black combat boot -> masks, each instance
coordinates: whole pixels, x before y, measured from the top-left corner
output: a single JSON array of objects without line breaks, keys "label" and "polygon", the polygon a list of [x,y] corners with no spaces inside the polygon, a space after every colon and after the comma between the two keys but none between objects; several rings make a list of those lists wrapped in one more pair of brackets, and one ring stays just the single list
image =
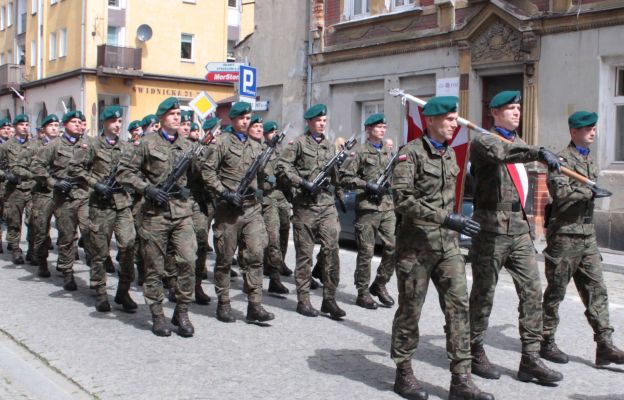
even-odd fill
[{"label": "black combat boot", "polygon": [[288,288],[287,288],[283,285],[281,281],[279,272],[272,272],[271,275],[269,283],[268,290],[269,293],[284,294],[288,294],[289,292]]},{"label": "black combat boot", "polygon": [[282,263],[281,275],[288,277],[292,275],[293,273],[292,269],[291,269],[284,263]]},{"label": "black combat boot", "polygon": [[547,367],[541,360],[537,351],[533,351],[531,352],[522,352],[522,355],[518,372],[518,380],[525,382],[531,381],[534,379],[540,383],[549,384],[555,383],[560,381],[564,378],[562,374]]},{"label": "black combat boot", "polygon": [[132,311],[136,310],[138,306],[135,302],[131,297],[129,293],[129,285],[119,284],[114,300],[116,304],[122,305],[123,311]]},{"label": "black combat boot", "polygon": [[495,399],[493,395],[489,393],[483,392],[475,385],[471,378],[471,374],[467,373],[463,374],[459,374],[453,373],[450,387],[449,400],[493,400]]},{"label": "black combat boot", "polygon": [[[77,246],[74,246],[74,259],[75,261],[79,261],[80,259],[79,251]],[[89,265],[88,262],[87,265]]]},{"label": "black combat boot", "polygon": [[387,307],[392,307],[395,303],[394,299],[390,296],[386,288],[385,284],[377,277],[371,286],[370,286],[369,290],[371,295],[378,297],[380,302]]},{"label": "black combat boot", "polygon": [[183,337],[192,337],[194,333],[194,328],[189,318],[188,313],[188,304],[177,304],[171,321],[173,325],[178,327],[178,334]]},{"label": "black combat boot", "polygon": [[275,314],[268,312],[264,309],[260,303],[248,302],[247,312],[246,319],[247,322],[265,322],[275,319]]},{"label": "black combat boot", "polygon": [[[239,275],[232,267],[230,270],[230,276],[231,278],[235,278],[239,276]],[[235,260],[234,258],[233,261]]]},{"label": "black combat boot", "polygon": [[69,271],[67,272],[63,272],[63,288],[68,291],[75,291],[77,290],[77,286],[75,282],[74,277],[73,271]]},{"label": "black combat boot", "polygon": [[25,261],[32,265],[33,265],[34,259],[33,252],[31,248],[29,247],[26,254],[25,259]]},{"label": "black combat boot", "polygon": [[624,364],[624,352],[615,346],[611,343],[598,343],[596,351],[596,366],[603,366],[608,365],[612,363],[617,364]]},{"label": "black combat boot", "polygon": [[428,394],[420,384],[414,375],[410,361],[406,361],[397,365],[394,387],[393,388],[394,392],[404,398],[412,400],[428,400]]},{"label": "black combat boot", "polygon": [[311,304],[309,300],[304,300],[306,301],[299,301],[297,305],[296,311],[300,314],[309,317],[317,317],[319,314],[318,310],[315,309]]},{"label": "black combat boot", "polygon": [[145,279],[145,268],[141,265],[137,264],[137,285],[139,286],[143,286]]},{"label": "black combat boot", "polygon": [[214,250],[208,243],[206,250],[207,253],[213,253],[214,251]]},{"label": "black combat boot", "polygon": [[368,309],[374,310],[378,308],[377,304],[368,292],[364,294],[359,294],[357,297],[356,301],[356,305],[357,305],[363,308]]},{"label": "black combat boot", "polygon": [[175,303],[177,302],[176,296],[176,292],[175,287],[169,287],[167,294],[167,297],[170,302]]},{"label": "black combat boot", "polygon": [[569,362],[569,356],[559,349],[553,338],[545,338],[541,344],[540,351],[539,353],[542,358],[555,363],[561,364],[565,364]]},{"label": "black combat boot", "polygon": [[153,324],[152,331],[156,336],[167,337],[171,335],[171,330],[167,327],[167,323],[164,316],[162,306],[161,304],[153,304],[149,307],[152,314]]},{"label": "black combat boot", "polygon": [[232,314],[231,306],[229,301],[226,302],[218,301],[217,310],[217,319],[222,322],[227,323],[231,323],[235,322],[235,318]]},{"label": "black combat boot", "polygon": [[37,273],[39,277],[45,278],[49,278],[51,275],[50,270],[49,272],[47,261],[43,261],[39,263],[38,271]]},{"label": "black combat boot", "polygon": [[323,282],[323,272],[319,262],[317,262],[312,270],[311,275],[312,277],[317,279],[322,282]]},{"label": "black combat boot", "polygon": [[312,278],[310,280],[310,288],[311,290],[315,290],[321,288],[322,286],[316,279]]},{"label": "black combat boot", "polygon": [[109,255],[104,262],[104,266],[107,273],[115,273],[116,271],[114,264],[110,256],[111,255]]},{"label": "black combat boot", "polygon": [[495,366],[491,364],[484,350],[483,346],[478,345],[471,348],[472,360],[471,369],[474,374],[487,379],[495,379],[493,380],[500,379],[501,373]]},{"label": "black combat boot", "polygon": [[346,316],[346,312],[339,307],[334,299],[323,299],[321,307],[321,312],[325,313],[329,313],[332,319],[339,319]]},{"label": "black combat boot", "polygon": [[195,302],[200,305],[207,305],[210,303],[211,299],[208,294],[205,293],[202,287],[201,283],[195,285]]},{"label": "black combat boot", "polygon": [[111,307],[106,293],[97,293],[96,296],[95,307],[98,312],[109,312],[111,311]]},{"label": "black combat boot", "polygon": [[12,262],[17,265],[21,265],[25,262],[23,254],[20,248],[17,249],[12,251]]}]

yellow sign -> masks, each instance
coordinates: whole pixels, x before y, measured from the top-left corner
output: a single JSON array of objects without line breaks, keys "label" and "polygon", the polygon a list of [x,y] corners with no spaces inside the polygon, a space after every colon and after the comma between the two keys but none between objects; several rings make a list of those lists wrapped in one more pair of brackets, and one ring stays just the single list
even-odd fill
[{"label": "yellow sign", "polygon": [[216,109],[217,104],[207,93],[202,91],[195,98],[189,102],[189,106],[195,111],[198,116],[204,119]]}]

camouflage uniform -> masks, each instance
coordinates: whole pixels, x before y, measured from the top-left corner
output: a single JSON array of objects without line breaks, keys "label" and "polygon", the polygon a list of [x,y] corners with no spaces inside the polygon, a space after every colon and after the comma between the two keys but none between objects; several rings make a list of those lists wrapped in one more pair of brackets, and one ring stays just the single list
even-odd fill
[{"label": "camouflage uniform", "polygon": [[[553,199],[552,212],[547,231],[547,246],[544,251],[546,276],[548,285],[544,294],[543,309],[543,335],[545,340],[554,339],[559,320],[558,308],[565,296],[567,286],[572,278],[586,309],[586,317],[594,332],[594,340],[599,343],[611,344],[613,328],[609,322],[608,297],[602,271],[601,256],[597,247],[595,228],[593,221],[594,194],[588,187],[561,174],[550,172],[548,183],[549,192]],[[582,156],[576,149],[573,142],[559,153],[561,164],[596,182],[597,168],[591,156]]]},{"label": "camouflage uniform", "polygon": [[397,274],[399,294],[399,305],[393,321],[391,356],[396,363],[400,364],[411,359],[418,345],[419,335],[418,324],[428,288],[430,278],[436,287],[440,304],[445,316],[445,329],[447,341],[447,355],[451,362],[450,367],[451,373],[470,373],[470,330],[468,316],[468,299],[464,260],[459,249],[457,233],[441,226],[449,213],[454,213],[456,179],[459,169],[454,152],[451,148],[438,152],[426,135],[411,142],[400,150],[399,161],[394,171],[393,189],[395,193],[397,211],[401,216],[402,220],[397,237]]},{"label": "camouflage uniform", "polygon": [[390,279],[395,267],[395,234],[396,218],[392,194],[388,193],[378,202],[373,200],[370,195],[365,189],[367,181],[374,181],[382,174],[392,155],[389,149],[384,146],[379,150],[367,141],[352,158],[348,165],[342,169],[341,182],[343,187],[356,191],[356,217],[354,225],[358,250],[354,280],[359,296],[369,294],[371,263],[374,252],[376,235],[379,235],[383,245],[383,252],[381,262],[377,270],[376,280],[385,285]]},{"label": "camouflage uniform", "polygon": [[[177,271],[176,301],[180,304],[186,305],[192,300],[195,281],[193,272],[197,247],[192,218],[192,201],[178,194],[169,199],[167,207],[160,206],[147,199],[142,203],[139,229],[137,233],[141,242],[143,260],[146,268],[145,282],[143,286],[145,299],[153,315],[163,315],[162,305],[164,294],[162,279],[164,272],[168,243],[174,248]],[[156,133],[148,136],[135,148],[135,152],[124,154],[117,175],[117,181],[121,184],[133,188],[138,194],[143,195],[146,188],[157,185],[168,176],[179,157],[191,149],[191,143],[179,135],[173,143],[165,139],[161,130]],[[184,174],[178,182],[179,187],[186,187],[187,179]]]}]

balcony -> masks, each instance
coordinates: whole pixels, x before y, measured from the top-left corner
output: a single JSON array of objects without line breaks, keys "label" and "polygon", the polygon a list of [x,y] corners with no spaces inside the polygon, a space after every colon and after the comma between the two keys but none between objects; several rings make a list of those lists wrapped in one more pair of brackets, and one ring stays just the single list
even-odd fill
[{"label": "balcony", "polygon": [[0,89],[7,89],[12,86],[15,89],[19,89],[22,81],[22,65],[16,64],[5,64],[0,66]]},{"label": "balcony", "polygon": [[97,49],[97,65],[98,75],[114,75],[128,77],[139,77],[143,75],[141,68],[142,52],[140,48],[135,48],[106,45],[100,45]]}]

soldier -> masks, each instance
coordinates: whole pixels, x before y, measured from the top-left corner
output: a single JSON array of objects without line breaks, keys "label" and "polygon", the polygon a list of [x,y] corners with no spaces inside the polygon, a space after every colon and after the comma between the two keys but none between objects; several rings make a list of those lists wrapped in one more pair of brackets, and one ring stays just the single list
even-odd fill
[{"label": "soldier", "polygon": [[[33,184],[33,176],[29,166],[35,151],[33,141],[29,140],[29,117],[24,114],[19,114],[14,119],[13,124],[16,129],[15,136],[0,147],[0,159],[5,166],[4,177],[6,181],[4,194],[5,206],[4,214],[7,222],[7,238],[8,246],[12,252],[12,263],[19,265],[24,263],[24,257],[20,246],[23,216],[26,209],[31,200],[31,191]],[[28,253],[32,253],[34,236],[29,234]]]},{"label": "soldier", "polygon": [[[319,313],[310,302],[309,295],[311,279],[312,258],[316,237],[320,240],[321,245],[323,273],[323,298],[321,312],[330,314],[333,319],[343,318],[347,314],[337,305],[335,297],[340,271],[338,248],[339,225],[334,197],[330,187],[323,187],[316,191],[311,182],[320,171],[324,164],[336,154],[335,146],[325,137],[327,118],[327,107],[323,104],[316,104],[308,109],[304,115],[307,125],[307,131],[289,143],[278,162],[277,169],[278,178],[285,184],[296,189],[293,201],[293,228],[297,262],[295,273],[298,301],[297,312],[307,317],[316,317]],[[331,176],[332,186],[337,187],[339,182],[337,171],[333,171]]]},{"label": "soldier", "polygon": [[235,322],[231,309],[229,292],[230,284],[230,272],[233,256],[238,246],[241,269],[244,281],[244,291],[248,297],[248,304],[246,320],[250,322],[266,322],[274,319],[274,314],[266,311],[261,305],[262,295],[262,262],[263,250],[266,244],[266,232],[262,218],[261,207],[256,197],[257,183],[255,176],[245,193],[238,193],[238,187],[249,167],[261,152],[261,146],[257,140],[249,140],[247,131],[251,117],[251,105],[245,102],[236,102],[231,109],[228,116],[232,119],[232,133],[225,133],[218,137],[214,149],[208,153],[207,158],[202,167],[202,175],[206,184],[216,198],[214,233],[216,253],[215,284],[218,299],[217,318],[223,322]]},{"label": "soldier", "polygon": [[143,137],[143,132],[141,126],[141,121],[137,120],[133,120],[128,126],[128,134],[129,132],[128,142],[133,142],[139,140],[142,135]]},{"label": "soldier", "polygon": [[[207,228],[207,234],[209,233],[214,217],[215,208],[214,205],[214,199],[209,189],[204,188],[202,191],[203,195],[203,200],[198,202],[201,207],[205,207],[205,211]],[[202,125],[202,128],[206,134],[213,129],[216,125],[220,123],[220,119],[216,117],[212,117],[205,120]],[[221,133],[221,129],[219,125],[213,134],[214,138],[218,137]],[[207,146],[202,157],[207,158],[208,152],[215,146]],[[208,242],[207,252],[211,254],[214,250]],[[212,145],[217,142],[214,140],[207,145]]]},{"label": "soldier", "polygon": [[[392,155],[390,150],[382,144],[387,128],[385,116],[381,114],[373,114],[367,118],[364,124],[368,141],[352,157],[348,165],[342,169],[341,182],[344,188],[356,191],[356,217],[354,225],[358,251],[354,279],[358,294],[356,304],[361,307],[369,309],[377,309],[377,303],[371,298],[371,293],[378,297],[383,305],[390,307],[395,303],[384,285],[390,280],[394,270],[395,258],[395,231],[396,219],[391,191],[387,186],[380,186],[375,182],[383,172]],[[383,252],[381,262],[378,268],[375,280],[369,291],[371,264],[375,246],[375,239],[378,234],[383,244]]]},{"label": "soldier", "polygon": [[150,114],[146,116],[141,120],[141,126],[144,136],[147,136],[151,134],[159,131],[160,127],[160,123],[159,119],[156,115]]},{"label": "soldier", "polygon": [[[624,364],[624,353],[614,345],[612,340],[613,328],[609,322],[609,312],[607,290],[603,277],[600,251],[597,247],[595,227],[593,221],[594,200],[608,195],[593,187],[588,187],[563,175],[551,171],[548,181],[548,187],[552,200],[547,235],[547,247],[544,251],[546,276],[548,285],[544,294],[543,309],[544,327],[540,355],[547,360],[558,363],[568,363],[569,357],[555,344],[555,335],[559,320],[558,308],[565,296],[567,287],[572,277],[586,309],[585,315],[594,332],[594,339],[597,344],[595,364],[599,367],[613,363]],[[591,157],[589,148],[596,138],[596,126],[598,115],[592,112],[580,111],[570,115],[568,122],[571,138],[570,144],[559,153],[559,159],[563,165],[594,181],[597,177],[597,169]]]},{"label": "soldier", "polygon": [[[11,122],[6,118],[2,118],[4,119],[0,119],[0,145],[5,144],[10,138],[10,134],[9,129]],[[0,185],[0,219],[4,219],[4,200],[6,184],[3,174],[0,177],[1,180]],[[2,238],[2,228],[0,225],[0,253],[3,253]],[[6,166],[5,163],[0,159],[0,167],[5,170]]]},{"label": "soldier", "polygon": [[[175,254],[177,274],[176,297],[177,304],[171,321],[178,329],[178,335],[188,338],[194,334],[194,328],[188,316],[188,304],[193,297],[194,279],[193,267],[195,260],[197,247],[192,218],[192,204],[184,190],[178,190],[176,194],[165,192],[159,185],[169,174],[175,162],[186,152],[191,150],[191,143],[176,132],[180,124],[180,104],[176,98],[170,97],[160,103],[156,114],[159,119],[161,127],[158,132],[147,136],[133,153],[123,157],[117,175],[117,180],[120,184],[129,186],[145,197],[141,212],[141,221],[138,234],[141,241],[146,272],[143,288],[146,301],[150,308],[153,320],[152,332],[158,336],[170,336],[171,332],[166,324],[162,304],[164,298],[163,277],[168,246],[171,246]],[[177,182],[178,188],[185,188],[187,181],[185,174]]]},{"label": "soldier", "polygon": [[134,150],[130,144],[118,140],[121,132],[123,109],[116,105],[105,107],[100,116],[100,120],[103,124],[103,132],[99,137],[89,143],[85,157],[78,163],[72,163],[71,175],[78,182],[84,182],[93,189],[89,202],[89,237],[88,241],[92,253],[90,287],[96,291],[95,309],[100,312],[109,312],[111,309],[106,291],[106,273],[104,263],[110,255],[110,242],[114,232],[118,248],[119,274],[119,282],[114,302],[123,306],[124,311],[133,311],[138,307],[129,294],[129,289],[134,277],[134,246],[136,234],[131,209],[131,197],[114,179],[120,160],[124,154],[131,154]]},{"label": "soldier", "polygon": [[[69,173],[70,169],[70,161],[80,162],[86,155],[88,144],[87,140],[82,135],[82,111],[72,110],[65,114],[62,119],[65,130],[63,136],[41,149],[32,163],[32,172],[39,185],[47,185],[49,190],[53,190],[54,210],[57,219],[58,239],[58,253],[57,270],[63,273],[64,278],[63,289],[70,291],[77,290],[73,273],[75,237],[78,225],[83,220],[78,216],[87,206],[89,190],[85,183],[78,184],[72,180]],[[43,263],[43,250],[39,248],[39,264]],[[86,233],[89,227],[81,225],[81,231]],[[88,214],[84,221],[88,220]]]},{"label": "soldier", "polygon": [[[459,169],[453,149],[447,146],[457,126],[457,96],[432,97],[424,107],[423,112],[428,128],[422,137],[411,142],[401,149],[394,173],[393,187],[398,212],[402,219],[397,236],[397,275],[399,294],[399,305],[394,318],[392,330],[391,355],[397,366],[394,391],[404,397],[412,399],[427,399],[428,395],[415,378],[411,365],[411,359],[418,345],[419,335],[418,323],[431,279],[438,292],[440,305],[445,315],[446,346],[452,375],[449,398],[486,400],[495,399],[491,394],[481,392],[471,380],[469,337],[468,300],[464,261],[459,249],[457,232],[472,236],[479,232],[479,225],[469,218],[454,213],[456,180]],[[369,186],[369,190],[381,195],[386,193],[382,189]],[[375,136],[374,130],[369,132],[369,137]],[[374,118],[371,122],[383,122]],[[381,138],[377,135],[376,139],[381,143]]]},{"label": "soldier", "polygon": [[[40,181],[36,181],[32,190],[32,207],[31,220],[29,226],[34,230],[30,233],[33,235],[34,262],[38,267],[38,276],[45,278],[50,277],[47,261],[51,242],[50,235],[50,225],[52,216],[54,212],[54,201],[53,190],[44,182]],[[59,136],[59,118],[54,114],[50,114],[41,121],[42,129],[45,135],[43,140],[39,141],[35,148],[35,154],[31,163],[32,166],[36,157]]]},{"label": "soldier", "polygon": [[[530,234],[530,228],[524,209],[524,204],[528,190],[522,182],[526,182],[526,172],[522,163],[539,160],[546,163],[551,170],[560,168],[557,156],[544,148],[528,145],[517,137],[516,129],[520,121],[520,91],[504,91],[493,97],[489,105],[494,121],[493,134],[483,134],[472,140],[470,154],[475,184],[475,208],[473,217],[481,226],[481,232],[472,243],[470,254],[472,260],[473,282],[470,297],[470,310],[472,369],[473,373],[488,379],[500,379],[500,371],[489,362],[483,346],[499,273],[502,267],[506,267],[514,282],[519,299],[519,324],[522,347],[522,354],[518,374],[520,381],[537,380],[541,383],[552,383],[560,381],[563,375],[547,367],[541,360],[538,353],[542,339],[541,287],[534,246]],[[502,141],[497,136],[507,139]]]}]

